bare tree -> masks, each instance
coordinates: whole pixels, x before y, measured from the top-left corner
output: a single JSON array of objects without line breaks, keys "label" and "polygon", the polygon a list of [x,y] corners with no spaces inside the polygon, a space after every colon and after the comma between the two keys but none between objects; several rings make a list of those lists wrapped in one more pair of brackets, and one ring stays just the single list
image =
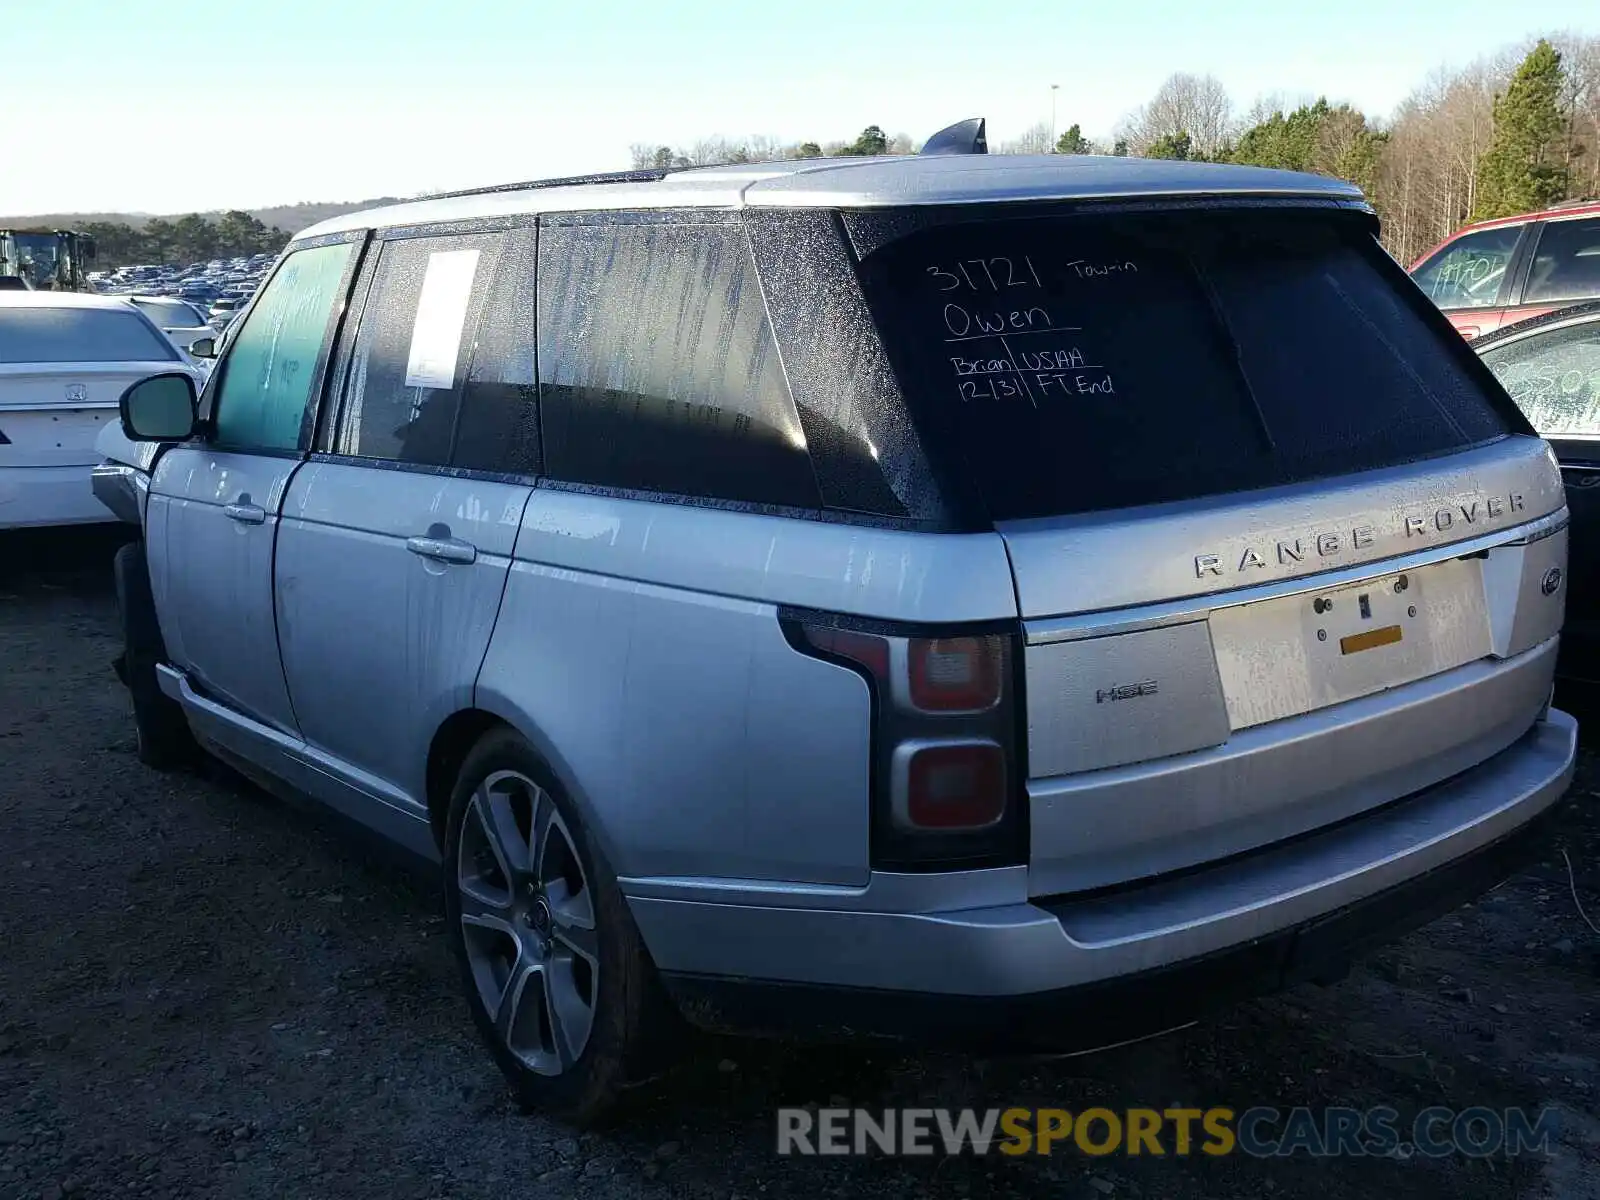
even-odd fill
[{"label": "bare tree", "polygon": [[1568,118],[1566,156],[1569,195],[1600,198],[1600,37],[1587,37],[1565,33],[1551,39],[1561,54],[1566,83],[1561,101]]},{"label": "bare tree", "polygon": [[1053,148],[1049,121],[1042,121],[1029,127],[1017,138],[1001,143],[998,152],[1008,154],[1040,154],[1049,153]]},{"label": "bare tree", "polygon": [[1158,140],[1187,134],[1198,157],[1214,157],[1228,145],[1235,132],[1231,101],[1223,84],[1214,77],[1177,73],[1168,77],[1148,103],[1127,118],[1118,130],[1118,138],[1128,141],[1131,152],[1140,154]]}]

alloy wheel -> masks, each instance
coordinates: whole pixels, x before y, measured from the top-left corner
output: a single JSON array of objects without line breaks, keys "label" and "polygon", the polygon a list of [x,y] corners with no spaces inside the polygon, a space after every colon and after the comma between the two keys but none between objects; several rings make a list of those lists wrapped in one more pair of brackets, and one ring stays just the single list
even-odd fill
[{"label": "alloy wheel", "polygon": [[491,773],[472,794],[462,827],[456,869],[463,942],[478,994],[504,1046],[527,1068],[542,1075],[559,1075],[571,1068],[583,1051],[594,1027],[599,979],[599,954],[593,894],[570,832],[548,792],[517,770]]}]

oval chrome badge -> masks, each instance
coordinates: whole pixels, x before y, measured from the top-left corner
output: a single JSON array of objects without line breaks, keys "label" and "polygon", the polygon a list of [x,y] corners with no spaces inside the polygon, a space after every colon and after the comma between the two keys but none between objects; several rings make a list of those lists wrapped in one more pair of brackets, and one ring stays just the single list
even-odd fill
[{"label": "oval chrome badge", "polygon": [[1545,574],[1541,582],[1541,590],[1544,596],[1551,596],[1560,588],[1563,576],[1563,570],[1559,567],[1552,567]]}]

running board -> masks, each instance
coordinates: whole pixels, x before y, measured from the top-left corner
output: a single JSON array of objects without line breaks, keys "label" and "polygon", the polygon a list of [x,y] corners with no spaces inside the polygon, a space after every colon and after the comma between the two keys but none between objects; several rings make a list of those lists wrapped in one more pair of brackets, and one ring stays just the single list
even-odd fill
[{"label": "running board", "polygon": [[224,757],[245,762],[433,863],[441,858],[425,807],[386,783],[337,759],[297,738],[256,721],[196,692],[183,672],[163,663],[155,668],[161,691],[181,706],[196,737]]}]

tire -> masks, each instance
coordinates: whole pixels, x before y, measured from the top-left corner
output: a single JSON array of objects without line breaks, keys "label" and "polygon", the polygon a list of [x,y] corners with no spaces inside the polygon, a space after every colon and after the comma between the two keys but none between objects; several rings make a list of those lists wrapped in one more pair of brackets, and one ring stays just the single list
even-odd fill
[{"label": "tire", "polygon": [[166,660],[166,652],[158,625],[143,544],[136,541],[118,548],[113,561],[115,586],[124,646],[114,668],[131,695],[137,739],[137,757],[142,763],[158,770],[171,770],[192,764],[199,752],[181,707],[160,690],[155,667]]},{"label": "tire", "polygon": [[641,1079],[661,1048],[673,1014],[615,878],[573,807],[536,754],[509,728],[487,733],[467,756],[451,798],[444,849],[444,892],[447,927],[475,1025],[523,1108],[586,1127],[612,1111],[627,1086]]}]

